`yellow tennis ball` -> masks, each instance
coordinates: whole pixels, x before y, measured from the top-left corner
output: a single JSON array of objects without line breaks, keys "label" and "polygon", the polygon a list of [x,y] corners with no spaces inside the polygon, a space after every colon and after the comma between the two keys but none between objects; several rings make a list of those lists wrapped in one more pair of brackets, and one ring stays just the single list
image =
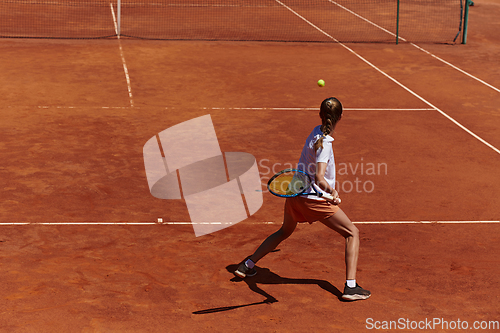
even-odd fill
[{"label": "yellow tennis ball", "polygon": [[323,87],[325,86],[325,81],[321,79],[317,82],[318,86]]}]

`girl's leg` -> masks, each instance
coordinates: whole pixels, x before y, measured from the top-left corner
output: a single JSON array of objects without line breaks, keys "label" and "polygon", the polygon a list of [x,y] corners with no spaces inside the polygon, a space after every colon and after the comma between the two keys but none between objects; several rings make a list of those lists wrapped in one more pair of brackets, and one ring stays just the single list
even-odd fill
[{"label": "girl's leg", "polygon": [[341,209],[332,216],[325,220],[321,221],[326,226],[342,235],[345,239],[345,253],[346,275],[346,280],[352,280],[356,279],[356,274],[359,251],[359,230],[350,220],[344,212]]},{"label": "girl's leg", "polygon": [[268,237],[257,249],[253,254],[242,262],[234,273],[237,277],[244,278],[248,276],[253,276],[257,273],[252,264],[247,262],[249,258],[255,265],[255,263],[277,247],[281,242],[287,238],[292,234],[296,227],[297,223],[289,213],[285,210],[283,224],[280,229]]},{"label": "girl's leg", "polygon": [[255,263],[277,247],[282,241],[286,239],[292,234],[296,227],[297,223],[289,214],[285,211],[283,224],[280,229],[268,237],[257,249],[249,258]]}]

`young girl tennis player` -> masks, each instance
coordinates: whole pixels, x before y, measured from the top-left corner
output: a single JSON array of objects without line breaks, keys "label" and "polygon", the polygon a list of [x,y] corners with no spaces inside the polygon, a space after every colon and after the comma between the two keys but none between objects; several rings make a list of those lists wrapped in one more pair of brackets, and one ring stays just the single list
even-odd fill
[{"label": "young girl tennis player", "polygon": [[[356,275],[359,247],[359,231],[341,209],[332,201],[313,195],[286,198],[284,210],[284,221],[282,226],[279,230],[268,237],[257,249],[253,254],[245,259],[234,273],[241,278],[255,275],[257,272],[254,267],[257,262],[291,235],[296,227],[297,223],[319,221],[345,238],[346,282],[342,298],[348,300],[362,300],[370,297],[371,292],[362,288],[356,283]],[[332,145],[334,129],[342,116],[343,108],[341,103],[335,98],[331,97],[321,103],[319,115],[322,121],[322,125],[315,127],[307,139],[303,148],[299,162],[298,168],[308,173],[314,181],[313,185],[321,191],[331,194],[334,198],[338,198],[338,194],[335,188],[335,165]]]}]

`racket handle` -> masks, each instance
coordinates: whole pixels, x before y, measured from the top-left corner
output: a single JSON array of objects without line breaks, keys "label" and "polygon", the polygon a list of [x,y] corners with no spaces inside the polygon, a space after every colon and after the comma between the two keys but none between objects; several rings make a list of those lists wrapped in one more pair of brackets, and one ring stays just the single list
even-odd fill
[{"label": "racket handle", "polygon": [[339,198],[333,199],[335,198],[331,195],[327,193],[323,193],[322,197],[323,197],[334,202],[337,206],[338,205],[341,203],[341,199]]},{"label": "racket handle", "polygon": [[328,193],[322,193],[322,194],[321,196],[329,200],[333,200],[334,199],[333,196]]}]

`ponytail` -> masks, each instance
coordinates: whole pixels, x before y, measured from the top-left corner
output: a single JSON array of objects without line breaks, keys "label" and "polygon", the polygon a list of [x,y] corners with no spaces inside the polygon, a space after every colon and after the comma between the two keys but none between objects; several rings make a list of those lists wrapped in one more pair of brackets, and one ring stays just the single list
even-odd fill
[{"label": "ponytail", "polygon": [[321,130],[323,135],[314,143],[314,148],[316,152],[319,148],[323,148],[323,138],[330,134],[332,130],[335,126],[342,116],[343,109],[342,105],[338,99],[334,97],[326,98],[321,104],[320,109],[320,116],[322,120]]}]

